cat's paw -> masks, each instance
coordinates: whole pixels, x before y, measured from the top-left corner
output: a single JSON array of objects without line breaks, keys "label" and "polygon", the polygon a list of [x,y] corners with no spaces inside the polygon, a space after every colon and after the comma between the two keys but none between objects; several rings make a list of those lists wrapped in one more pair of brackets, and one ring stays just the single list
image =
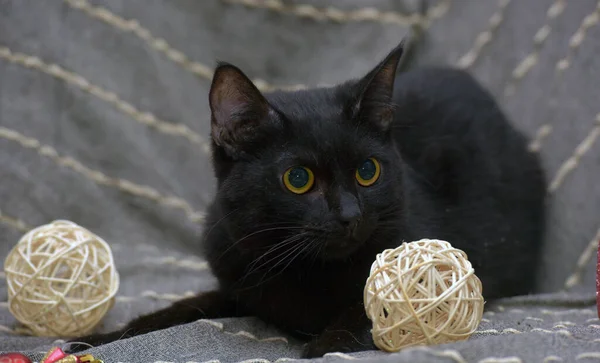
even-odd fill
[{"label": "cat's paw", "polygon": [[313,340],[305,345],[302,353],[301,358],[307,359],[318,358],[323,357],[325,354],[333,352],[330,348],[321,343],[317,340]]},{"label": "cat's paw", "polygon": [[341,353],[349,353],[375,349],[374,343],[372,341],[370,333],[360,334],[351,334],[349,331],[343,330],[325,332],[305,345],[302,355],[302,358],[316,358],[321,357],[328,353],[332,353],[336,352]]},{"label": "cat's paw", "polygon": [[322,357],[326,354],[335,352],[344,353],[349,353],[357,351],[364,350],[357,347],[353,346],[349,344],[345,341],[338,339],[333,339],[319,338],[312,341],[305,345],[302,355],[302,358],[308,359],[309,358],[317,358]]},{"label": "cat's paw", "polygon": [[71,353],[75,353],[83,351],[90,348],[106,344],[118,340],[128,337],[121,331],[117,331],[112,333],[102,334],[95,334],[89,335],[68,340],[67,342],[68,348],[67,346],[66,352]]}]

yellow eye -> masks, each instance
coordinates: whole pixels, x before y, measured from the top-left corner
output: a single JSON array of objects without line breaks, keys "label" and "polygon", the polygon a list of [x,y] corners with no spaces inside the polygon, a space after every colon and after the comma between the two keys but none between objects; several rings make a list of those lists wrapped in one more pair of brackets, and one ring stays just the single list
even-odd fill
[{"label": "yellow eye", "polygon": [[307,192],[311,189],[314,184],[314,176],[313,172],[309,169],[305,167],[301,166],[296,166],[291,168],[290,168],[284,173],[283,178],[283,182],[286,188],[292,192],[296,194],[303,194]]},{"label": "yellow eye", "polygon": [[378,180],[381,171],[379,162],[375,158],[370,158],[365,160],[361,166],[356,170],[356,178],[358,182],[361,186],[367,187],[372,185]]}]

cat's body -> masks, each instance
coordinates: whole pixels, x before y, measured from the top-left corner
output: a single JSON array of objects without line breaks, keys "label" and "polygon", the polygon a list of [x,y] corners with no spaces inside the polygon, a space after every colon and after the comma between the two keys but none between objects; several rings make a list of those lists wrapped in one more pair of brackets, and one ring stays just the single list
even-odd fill
[{"label": "cat's body", "polygon": [[[263,97],[237,68],[225,64],[218,67],[211,90],[213,161],[218,182],[217,196],[209,209],[203,240],[204,252],[219,283],[219,290],[179,302],[165,310],[134,320],[123,331],[76,340],[98,344],[203,318],[254,315],[292,334],[310,338],[304,356],[311,357],[331,351],[353,351],[373,348],[362,302],[364,285],[376,253],[408,241],[424,238],[444,239],[466,252],[483,284],[484,297],[488,299],[530,293],[544,230],[544,178],[537,156],[527,151],[527,140],[509,124],[490,95],[465,72],[446,69],[414,70],[394,75],[402,49],[398,47],[366,77],[332,88],[292,92],[277,92]],[[293,189],[286,184],[289,170],[299,166],[311,172],[294,169]],[[311,174],[315,179],[306,192],[297,187]]]},{"label": "cat's body", "polygon": [[[218,198],[211,208],[209,224],[214,226],[205,242],[206,254],[223,290],[230,292],[238,302],[241,313],[250,313],[291,331],[317,335],[345,308],[361,303],[364,284],[376,254],[388,248],[395,248],[403,242],[426,238],[444,239],[466,252],[483,282],[485,299],[530,293],[534,279],[532,266],[535,266],[543,232],[543,176],[535,155],[528,152],[526,139],[509,126],[492,98],[466,72],[444,69],[423,69],[400,74],[396,79],[394,103],[398,106],[393,128],[393,136],[399,152],[404,164],[393,183],[403,186],[397,196],[381,194],[378,208],[384,209],[399,199],[405,204],[393,215],[394,225],[374,231],[367,243],[344,260],[323,262],[299,259],[274,278],[263,277],[265,270],[246,276],[247,268],[258,255],[237,256],[230,247],[240,237],[261,230],[255,227],[268,217],[261,215],[262,203],[251,208],[256,212],[251,221],[244,221],[252,227],[232,238],[226,234],[230,227],[225,221],[230,209],[222,210]],[[329,120],[340,107],[333,102],[332,90],[302,91],[293,95],[266,97],[279,109],[283,109],[293,117],[308,104],[318,110],[316,114],[307,113],[293,133],[305,148],[313,150],[319,164],[331,163],[334,170],[342,167],[359,148],[354,129],[341,129]],[[257,233],[242,242],[252,244],[254,239],[283,240],[280,230]],[[238,203],[245,204],[257,199],[268,201],[269,188],[262,194],[249,196],[247,190],[240,190]],[[281,149],[275,153],[284,152],[290,140],[281,140]],[[242,173],[240,180],[255,182],[247,173]]]}]

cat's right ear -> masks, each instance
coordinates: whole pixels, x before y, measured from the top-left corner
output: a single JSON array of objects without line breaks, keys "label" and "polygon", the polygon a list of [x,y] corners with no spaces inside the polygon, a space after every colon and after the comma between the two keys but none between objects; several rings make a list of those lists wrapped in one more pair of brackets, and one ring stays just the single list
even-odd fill
[{"label": "cat's right ear", "polygon": [[215,144],[223,149],[232,157],[236,157],[244,153],[246,148],[257,142],[258,128],[267,120],[272,109],[265,98],[252,82],[241,70],[234,66],[226,63],[219,63],[214,74],[209,95],[209,101],[211,112],[211,135]]},{"label": "cat's right ear", "polygon": [[354,115],[362,122],[369,123],[374,126],[381,132],[385,132],[389,131],[394,115],[393,94],[397,68],[403,53],[405,41],[403,40],[372,70],[358,82],[358,96],[354,106]]}]

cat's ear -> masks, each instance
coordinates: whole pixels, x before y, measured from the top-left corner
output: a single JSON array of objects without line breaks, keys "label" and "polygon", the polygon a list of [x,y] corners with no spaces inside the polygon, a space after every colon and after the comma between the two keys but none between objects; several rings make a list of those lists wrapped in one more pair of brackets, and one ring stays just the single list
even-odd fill
[{"label": "cat's ear", "polygon": [[214,74],[209,95],[209,103],[211,111],[211,133],[214,143],[225,150],[231,156],[236,156],[242,154],[246,148],[256,141],[259,134],[258,130],[261,125],[267,121],[271,108],[265,98],[248,77],[240,69],[230,64],[220,62]]},{"label": "cat's ear", "polygon": [[396,47],[372,70],[357,83],[357,94],[358,96],[354,105],[355,114],[361,123],[366,122],[370,123],[383,132],[388,131],[393,120],[394,115],[393,94],[395,77],[397,68],[403,53],[404,45],[404,40]]}]

